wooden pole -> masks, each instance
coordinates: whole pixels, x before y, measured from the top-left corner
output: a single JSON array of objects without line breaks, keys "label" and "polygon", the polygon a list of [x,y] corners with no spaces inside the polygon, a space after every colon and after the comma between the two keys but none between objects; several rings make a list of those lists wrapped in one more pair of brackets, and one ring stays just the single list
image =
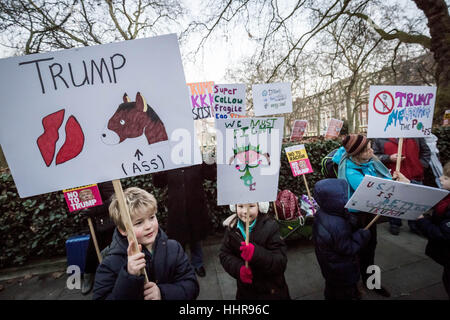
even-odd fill
[{"label": "wooden pole", "polygon": [[398,143],[397,161],[396,162],[396,171],[400,172],[401,162],[402,152],[403,138],[399,138]]},{"label": "wooden pole", "polygon": [[97,255],[99,263],[102,263],[102,259],[99,248],[95,233],[92,221],[90,217],[88,217],[88,222],[91,235],[94,245]]},{"label": "wooden pole", "polygon": [[276,220],[279,220],[278,214],[276,206],[276,202],[273,202],[274,209],[276,216]]},{"label": "wooden pole", "polygon": [[[249,243],[249,210],[247,206],[246,213],[246,239],[245,241],[247,246]],[[248,268],[248,261],[245,261],[245,267]]]},{"label": "wooden pole", "polygon": [[[120,213],[125,226],[128,240],[129,244],[132,240],[134,242],[134,246],[131,248],[133,255],[139,253],[139,249],[137,239],[132,226],[132,222],[129,211],[125,198],[120,180],[113,180],[112,182],[119,205]],[[144,274],[145,278],[145,283],[149,282],[147,274],[145,268],[141,269],[141,274]]]},{"label": "wooden pole", "polygon": [[[304,183],[307,191],[308,197],[311,202],[312,205],[312,199],[309,189],[308,184],[306,179],[305,174],[301,175],[303,176]],[[312,206],[313,214],[315,214],[315,210],[314,206]]]},{"label": "wooden pole", "polygon": [[374,217],[370,223],[364,228],[364,230],[368,230],[373,224],[374,223],[379,219],[381,215],[379,214],[377,214],[376,217]]}]

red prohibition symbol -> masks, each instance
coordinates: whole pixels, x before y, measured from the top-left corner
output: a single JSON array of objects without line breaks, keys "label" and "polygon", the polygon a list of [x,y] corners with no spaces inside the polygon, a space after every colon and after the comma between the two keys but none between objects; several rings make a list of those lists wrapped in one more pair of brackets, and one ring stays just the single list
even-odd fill
[{"label": "red prohibition symbol", "polygon": [[[373,106],[375,111],[380,114],[388,114],[393,110],[394,104],[394,99],[391,93],[387,91],[380,91],[375,97],[373,102]],[[377,103],[376,105],[377,100],[381,102],[382,106],[382,110],[377,109]]]}]

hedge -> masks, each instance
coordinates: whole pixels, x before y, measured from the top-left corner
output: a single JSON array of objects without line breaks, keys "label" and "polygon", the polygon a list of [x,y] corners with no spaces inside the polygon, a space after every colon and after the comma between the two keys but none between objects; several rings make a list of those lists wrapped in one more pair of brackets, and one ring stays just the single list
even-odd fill
[{"label": "hedge", "polygon": [[[1,182],[0,193],[0,268],[19,266],[33,260],[65,255],[65,242],[70,236],[89,233],[86,218],[78,213],[69,213],[62,192],[55,192],[23,199],[19,199],[15,185],[9,170],[4,170],[0,175]],[[323,157],[339,145],[338,140],[323,140],[323,138],[314,138],[303,142],[310,158],[314,173],[306,175],[311,193],[315,183],[322,178],[320,171],[320,162]],[[167,188],[160,189],[153,187],[151,175],[145,175],[120,180],[124,189],[130,186],[137,186],[152,192],[159,201],[158,219],[161,227],[165,229],[167,218]],[[230,213],[228,206],[216,206],[216,182],[205,181],[204,185],[208,200],[207,205],[209,209],[212,224],[211,233],[219,233],[223,232],[222,222]],[[279,189],[289,189],[298,195],[307,193],[302,178],[298,177],[293,177],[283,148],[298,143],[285,143],[282,147]],[[434,129],[433,133],[439,138],[438,145],[441,160],[443,164],[450,160],[450,143],[448,139],[450,132],[450,127]]]}]

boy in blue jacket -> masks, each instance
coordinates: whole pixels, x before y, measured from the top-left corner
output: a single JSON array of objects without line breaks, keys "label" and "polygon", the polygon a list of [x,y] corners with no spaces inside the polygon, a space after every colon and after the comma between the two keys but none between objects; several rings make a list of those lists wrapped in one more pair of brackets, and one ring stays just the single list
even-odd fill
[{"label": "boy in blue jacket", "polygon": [[[157,209],[157,202],[153,195],[139,188],[132,187],[124,191],[126,203],[129,209],[133,227],[140,250],[136,255],[132,253],[132,243],[128,244],[126,229],[121,217],[117,198],[114,195],[109,208],[110,215],[117,227],[114,233],[112,242],[106,255],[97,270],[95,279],[93,299],[123,300],[128,299],[163,300],[185,300],[196,299],[199,293],[199,286],[193,269],[188,260],[186,255],[181,246],[177,241],[169,239],[159,227],[156,215]],[[144,275],[140,273],[144,267],[149,281],[145,283]]]},{"label": "boy in blue jacket", "polygon": [[354,232],[352,231],[354,223],[351,220],[353,216],[349,214],[344,207],[347,201],[348,185],[344,179],[325,179],[316,183],[314,189],[314,197],[320,207],[315,218],[313,228],[313,239],[315,246],[315,253],[323,275],[325,279],[325,289],[324,294],[326,300],[359,300],[360,296],[358,291],[357,284],[360,278],[360,271],[357,253],[367,244],[371,236],[370,230],[359,229]]},{"label": "boy in blue jacket", "polygon": [[[425,218],[423,215],[418,218],[417,222],[417,226],[422,233],[429,240],[426,249],[425,253],[435,261],[444,267],[443,277],[442,277],[444,286],[450,299],[450,194],[449,194],[435,206],[432,215]],[[439,178],[443,189],[450,190],[450,162],[447,162],[443,169],[443,175]]]}]

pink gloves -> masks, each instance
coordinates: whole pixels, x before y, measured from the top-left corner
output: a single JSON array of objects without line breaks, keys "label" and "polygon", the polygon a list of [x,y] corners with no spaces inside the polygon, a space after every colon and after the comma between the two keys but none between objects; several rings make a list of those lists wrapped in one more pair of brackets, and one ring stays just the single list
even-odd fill
[{"label": "pink gloves", "polygon": [[255,248],[253,244],[251,243],[250,242],[247,246],[245,242],[241,242],[241,246],[240,249],[241,253],[241,257],[246,261],[250,261],[251,260],[254,253]]},{"label": "pink gloves", "polygon": [[249,266],[247,269],[244,264],[240,269],[240,278],[243,283],[251,284],[252,282],[252,276],[253,278],[252,272]]}]

